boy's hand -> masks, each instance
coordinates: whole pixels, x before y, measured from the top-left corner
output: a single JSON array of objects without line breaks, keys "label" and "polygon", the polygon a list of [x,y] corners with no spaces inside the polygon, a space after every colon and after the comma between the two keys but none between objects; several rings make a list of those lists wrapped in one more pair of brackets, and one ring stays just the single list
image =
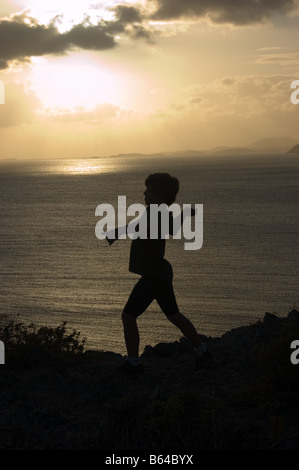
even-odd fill
[{"label": "boy's hand", "polygon": [[115,242],[116,239],[109,239],[107,236],[106,239],[110,246],[111,245]]}]

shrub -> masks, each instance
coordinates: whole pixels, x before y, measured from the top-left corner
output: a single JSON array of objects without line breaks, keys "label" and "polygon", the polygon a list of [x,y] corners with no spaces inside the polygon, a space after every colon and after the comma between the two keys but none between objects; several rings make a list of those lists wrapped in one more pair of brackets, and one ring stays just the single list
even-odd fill
[{"label": "shrub", "polygon": [[15,318],[4,315],[0,315],[0,339],[4,342],[6,353],[12,355],[26,351],[38,349],[53,353],[81,353],[84,351],[85,339],[80,340],[80,333],[75,330],[71,332],[67,332],[67,324],[66,320],[56,327],[38,326],[33,323],[26,325]]}]

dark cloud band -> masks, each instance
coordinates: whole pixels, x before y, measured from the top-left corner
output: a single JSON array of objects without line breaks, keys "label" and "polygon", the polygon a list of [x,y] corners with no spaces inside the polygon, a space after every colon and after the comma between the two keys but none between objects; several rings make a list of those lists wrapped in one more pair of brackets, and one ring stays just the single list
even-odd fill
[{"label": "dark cloud band", "polygon": [[296,6],[296,0],[148,0],[148,3],[155,5],[156,9],[152,15],[152,19],[157,20],[172,20],[184,18],[208,18],[216,23],[230,23],[236,25],[248,25],[263,22],[276,14],[285,14],[292,11]]},{"label": "dark cloud band", "polygon": [[42,56],[48,54],[62,54],[73,48],[102,50],[112,48],[116,45],[113,35],[109,30],[109,25],[104,23],[96,25],[80,24],[75,26],[70,30],[64,33],[60,33],[54,24],[46,25],[37,24],[33,19],[23,16],[12,20],[8,19],[0,20],[0,68],[6,68],[11,60],[20,59],[35,56]]},{"label": "dark cloud band", "polygon": [[36,19],[32,18],[25,12],[15,15],[10,18],[0,19],[0,69],[4,69],[8,67],[10,61],[17,60],[25,60],[33,56],[41,56],[49,54],[57,55],[66,53],[75,48],[86,50],[94,50],[98,51],[115,48],[117,44],[115,36],[120,34],[124,34],[134,39],[140,39],[151,40],[151,33],[141,25],[141,15],[137,8],[119,5],[113,9],[115,16],[115,20],[109,21],[101,20],[95,25],[87,18],[81,23],[74,26],[68,32],[60,33],[54,21],[47,25],[39,24]]},{"label": "dark cloud band", "polygon": [[129,36],[133,40],[142,39],[152,43],[152,35],[147,26],[148,20],[158,20],[169,21],[186,18],[191,19],[207,18],[216,23],[229,23],[240,26],[264,22],[275,15],[288,13],[295,9],[297,0],[147,0],[149,10],[141,9],[139,5],[131,6],[120,4],[112,8],[115,18],[111,21],[100,20],[96,25],[91,23],[87,18],[81,23],[74,26],[68,32],[60,33],[54,21],[47,25],[39,24],[37,20],[31,17],[25,12],[15,15],[10,18],[0,19],[0,70],[8,67],[10,61],[17,60],[28,60],[33,56],[41,56],[49,54],[64,54],[76,48],[86,50],[94,50],[99,51],[116,47],[117,43],[115,39],[117,35],[122,34]]}]

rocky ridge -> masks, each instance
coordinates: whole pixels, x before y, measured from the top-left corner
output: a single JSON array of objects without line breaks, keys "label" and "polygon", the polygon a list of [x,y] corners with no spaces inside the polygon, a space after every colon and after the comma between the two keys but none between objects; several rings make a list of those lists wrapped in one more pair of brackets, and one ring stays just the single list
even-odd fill
[{"label": "rocky ridge", "polygon": [[263,320],[255,324],[234,329],[217,338],[203,337],[215,358],[215,366],[208,370],[196,371],[192,349],[185,339],[172,343],[161,343],[154,346],[146,346],[142,355],[145,371],[143,375],[134,379],[118,373],[117,367],[123,363],[123,357],[112,352],[88,350],[80,354],[53,355],[43,348],[23,349],[21,354],[8,355],[6,363],[0,369],[0,450],[149,450],[156,452],[207,450],[220,450],[299,449],[299,429],[297,425],[299,414],[299,366],[290,362],[292,340],[299,339],[299,312],[294,308],[285,318],[267,312]]}]

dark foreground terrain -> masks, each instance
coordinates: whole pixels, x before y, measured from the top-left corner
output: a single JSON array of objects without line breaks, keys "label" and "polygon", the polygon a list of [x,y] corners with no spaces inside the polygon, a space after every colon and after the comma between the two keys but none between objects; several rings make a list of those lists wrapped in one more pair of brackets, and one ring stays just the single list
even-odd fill
[{"label": "dark foreground terrain", "polygon": [[[299,450],[299,365],[292,364],[290,357],[297,352],[290,347],[292,341],[299,339],[299,312],[293,309],[286,318],[266,313],[263,320],[255,324],[231,330],[219,338],[204,338],[216,358],[216,364],[211,370],[195,371],[193,351],[187,341],[159,344],[154,347],[146,346],[142,356],[145,371],[142,377],[132,379],[120,374],[116,369],[124,360],[121,356],[112,352],[86,350],[82,347],[65,347],[72,337],[64,339],[65,327],[52,331],[52,344],[46,329],[13,340],[6,352],[6,363],[0,366],[0,450],[147,450],[158,453],[165,452],[187,453],[191,451],[212,450]],[[60,336],[58,348],[53,348],[53,334]]]}]

